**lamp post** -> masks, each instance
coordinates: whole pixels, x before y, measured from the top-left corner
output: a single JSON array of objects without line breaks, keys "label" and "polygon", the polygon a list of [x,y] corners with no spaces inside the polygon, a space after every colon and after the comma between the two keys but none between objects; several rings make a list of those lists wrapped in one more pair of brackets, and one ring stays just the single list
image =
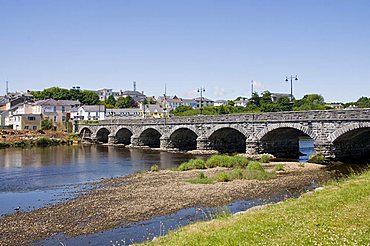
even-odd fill
[{"label": "lamp post", "polygon": [[202,109],[203,97],[203,92],[205,92],[205,88],[203,87],[199,87],[201,88],[198,88],[197,92],[200,93],[200,114],[202,114],[203,108]]},{"label": "lamp post", "polygon": [[290,93],[290,100],[293,101],[293,78],[296,82],[298,79],[297,74],[296,76],[292,76],[292,74],[289,78],[287,75],[285,81],[288,82],[290,78],[290,90],[291,88]]}]

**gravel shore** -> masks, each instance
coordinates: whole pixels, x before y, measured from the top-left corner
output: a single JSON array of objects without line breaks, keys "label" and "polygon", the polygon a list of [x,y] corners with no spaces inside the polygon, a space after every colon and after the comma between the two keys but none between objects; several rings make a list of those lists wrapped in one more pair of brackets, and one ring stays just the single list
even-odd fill
[{"label": "gravel shore", "polygon": [[[279,172],[276,178],[267,181],[245,180],[235,180],[231,182],[221,182],[213,184],[190,184],[187,180],[198,175],[199,170],[181,172],[165,170],[158,172],[145,172],[123,177],[108,179],[95,183],[95,187],[88,193],[66,202],[28,212],[20,212],[0,218],[0,245],[23,245],[40,240],[61,232],[69,236],[76,236],[113,228],[121,225],[175,212],[181,209],[197,206],[221,206],[237,200],[246,199],[262,198],[285,191],[294,191],[304,188],[314,180],[318,182],[325,181],[330,178],[331,174],[319,165],[306,164],[303,168],[296,163],[286,163],[285,172]],[[215,168],[201,171],[208,176],[212,176],[226,168]],[[272,169],[276,163],[266,164],[266,169]]]}]

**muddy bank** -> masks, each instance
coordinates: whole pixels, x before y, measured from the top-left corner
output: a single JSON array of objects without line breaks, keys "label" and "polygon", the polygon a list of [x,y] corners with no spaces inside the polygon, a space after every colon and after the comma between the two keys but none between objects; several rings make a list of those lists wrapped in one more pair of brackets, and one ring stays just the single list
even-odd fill
[{"label": "muddy bank", "polygon": [[[186,181],[197,175],[199,171],[190,171],[182,172],[168,171],[139,173],[134,175],[104,180],[94,185],[98,186],[86,194],[67,202],[25,213],[21,212],[1,218],[0,223],[0,245],[18,245],[30,243],[48,237],[57,233],[62,232],[69,236],[73,236],[96,232],[132,222],[147,219],[155,216],[169,214],[184,208],[194,207],[199,205],[207,207],[224,205],[236,200],[268,197],[279,192],[301,189],[314,181],[319,182],[327,180],[331,176],[329,172],[317,165],[307,164],[302,168],[295,163],[291,163],[286,165],[286,171],[278,174],[276,178],[268,181],[244,180],[236,180],[224,183],[218,183],[210,185],[191,184]],[[226,169],[216,168],[204,171],[208,177]],[[266,168],[273,168],[274,164],[266,164]]]}]

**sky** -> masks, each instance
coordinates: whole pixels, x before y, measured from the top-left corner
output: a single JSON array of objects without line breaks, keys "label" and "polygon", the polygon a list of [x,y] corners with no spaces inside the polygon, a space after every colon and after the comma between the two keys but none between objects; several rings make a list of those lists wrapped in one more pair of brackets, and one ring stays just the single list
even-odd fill
[{"label": "sky", "polygon": [[132,90],[132,83],[136,80],[138,90],[154,96],[163,95],[166,86],[167,94],[186,98],[199,96],[196,89],[205,88],[204,96],[213,99],[234,99],[239,96],[249,97],[251,93],[251,80],[257,93],[267,90],[271,92],[290,93],[290,82],[285,82],[286,76],[297,75],[299,80],[293,82],[293,89],[296,99],[312,93],[322,94],[327,102],[344,102],[355,101],[362,96],[370,97],[370,1],[362,0],[175,0],[0,0],[0,95],[5,93],[6,81],[9,81],[9,91],[41,90],[53,86],[68,88],[79,86],[83,89],[111,88],[115,90]]}]

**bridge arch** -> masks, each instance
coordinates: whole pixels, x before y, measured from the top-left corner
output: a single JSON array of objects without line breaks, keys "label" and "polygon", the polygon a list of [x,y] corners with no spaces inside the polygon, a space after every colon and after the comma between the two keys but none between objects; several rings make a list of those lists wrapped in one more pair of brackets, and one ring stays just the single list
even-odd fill
[{"label": "bridge arch", "polygon": [[110,132],[107,128],[103,127],[99,129],[96,133],[96,138],[98,142],[104,143],[108,143],[108,137],[110,133]]},{"label": "bridge arch", "polygon": [[209,144],[210,149],[216,150],[220,152],[221,153],[234,153],[236,152],[241,153],[245,153],[246,149],[246,135],[244,134],[240,131],[234,128],[230,127],[221,127],[216,130],[212,132],[208,138]]},{"label": "bridge arch", "polygon": [[332,143],[333,147],[333,152],[336,159],[346,161],[359,161],[370,160],[370,122],[360,122],[358,123],[351,123],[344,126],[338,129],[329,135],[328,140]]},{"label": "bridge arch", "polygon": [[81,138],[90,138],[92,134],[93,131],[89,128],[87,127],[82,127],[84,128],[80,129],[79,134]]},{"label": "bridge arch", "polygon": [[176,149],[183,150],[196,150],[197,146],[197,142],[196,142],[198,135],[192,130],[188,128],[184,127],[183,128],[179,128],[172,132],[169,138],[169,146]]},{"label": "bridge arch", "polygon": [[159,148],[160,146],[160,138],[162,135],[159,131],[154,128],[145,128],[147,129],[143,130],[139,136],[139,141],[140,145],[145,146],[147,146],[153,148]]},{"label": "bridge arch", "polygon": [[307,127],[299,124],[293,123],[281,123],[279,124],[275,124],[269,125],[259,132],[256,136],[257,140],[259,143],[259,151],[264,153],[268,153],[272,154],[277,157],[284,158],[292,158],[297,159],[301,156],[307,156],[311,155],[314,151],[314,142],[318,137]]},{"label": "bridge arch", "polygon": [[116,133],[115,135],[116,141],[118,144],[122,144],[129,145],[131,142],[131,138],[133,134],[132,131],[127,128],[120,128]]}]

